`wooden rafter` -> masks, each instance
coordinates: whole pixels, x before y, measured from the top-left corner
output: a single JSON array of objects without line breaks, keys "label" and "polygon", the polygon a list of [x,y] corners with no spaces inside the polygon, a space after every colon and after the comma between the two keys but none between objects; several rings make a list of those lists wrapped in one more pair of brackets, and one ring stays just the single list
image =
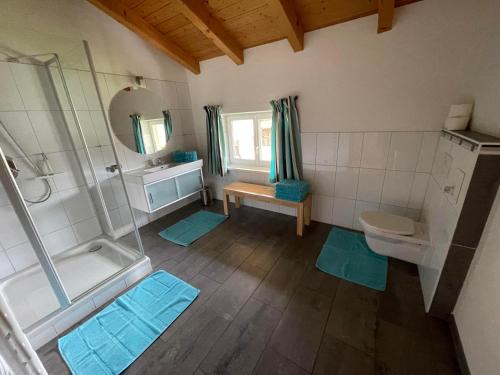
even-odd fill
[{"label": "wooden rafter", "polygon": [[392,29],[394,14],[395,0],[378,0],[378,34]]},{"label": "wooden rafter", "polygon": [[182,14],[193,23],[193,25],[197,28],[214,43],[217,47],[234,61],[238,65],[243,64],[244,61],[243,50],[237,41],[228,33],[220,22],[214,17],[210,13],[204,4],[198,0],[178,0]]},{"label": "wooden rafter", "polygon": [[300,51],[304,49],[304,33],[303,28],[298,15],[296,11],[292,0],[270,0],[270,5],[278,11],[282,18],[282,22],[285,28],[286,36],[294,51],[296,52]]},{"label": "wooden rafter", "polygon": [[118,0],[87,0],[91,3],[125,26],[144,38],[150,43],[173,59],[187,68],[195,74],[199,74],[200,70],[199,61],[187,53],[174,43],[169,40],[147,22],[138,14],[133,10],[126,6]]}]

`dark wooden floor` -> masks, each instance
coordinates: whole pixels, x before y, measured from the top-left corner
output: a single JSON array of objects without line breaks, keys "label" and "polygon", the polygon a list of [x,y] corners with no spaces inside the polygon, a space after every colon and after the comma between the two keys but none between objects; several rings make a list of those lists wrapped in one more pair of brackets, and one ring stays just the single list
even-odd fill
[{"label": "dark wooden floor", "polygon": [[[295,219],[288,216],[247,207],[232,211],[231,218],[187,249],[169,242],[156,235],[159,231],[198,210],[199,206],[196,202],[141,229],[145,249],[155,269],[164,269],[201,289],[200,296],[125,373],[130,374],[239,374],[305,374],[393,374],[397,375],[424,374],[458,374],[450,335],[446,324],[425,314],[416,266],[390,259],[387,291],[379,292],[332,277],[315,269],[314,264],[331,226],[313,222],[302,239],[295,236]],[[57,350],[57,341],[53,340],[38,351],[50,375],[69,373]],[[209,209],[221,212],[222,208],[219,202]]]}]

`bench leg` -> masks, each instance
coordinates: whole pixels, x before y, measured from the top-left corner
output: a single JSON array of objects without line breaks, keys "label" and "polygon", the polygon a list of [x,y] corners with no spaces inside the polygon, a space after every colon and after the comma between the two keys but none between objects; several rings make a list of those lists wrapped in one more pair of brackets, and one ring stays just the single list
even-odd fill
[{"label": "bench leg", "polygon": [[302,203],[297,206],[297,234],[298,236],[302,236],[303,235],[304,225],[304,204]]},{"label": "bench leg", "polygon": [[229,207],[228,203],[229,199],[229,193],[228,195],[225,191],[223,197],[224,214],[227,216],[229,216]]},{"label": "bench leg", "polygon": [[311,221],[312,200],[312,197],[310,194],[305,201],[304,214],[304,222],[306,226],[309,226]]},{"label": "bench leg", "polygon": [[241,206],[241,198],[239,196],[235,196],[235,206],[236,208],[240,208]]}]

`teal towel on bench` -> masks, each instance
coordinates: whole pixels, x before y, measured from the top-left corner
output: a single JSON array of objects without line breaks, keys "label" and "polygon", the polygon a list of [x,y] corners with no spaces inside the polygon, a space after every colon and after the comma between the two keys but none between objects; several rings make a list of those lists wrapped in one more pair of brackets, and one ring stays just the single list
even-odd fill
[{"label": "teal towel on bench", "polygon": [[159,271],[142,280],[139,284],[117,299],[103,310],[66,335],[58,339],[59,351],[73,374],[78,375],[112,375],[119,374],[123,371],[145,351],[175,320],[193,301],[199,295],[199,290],[170,274],[164,271]]},{"label": "teal towel on bench", "polygon": [[163,238],[183,246],[187,246],[215,228],[227,218],[223,215],[212,212],[201,210],[182,220],[160,232],[159,235]]},{"label": "teal towel on bench", "polygon": [[306,197],[308,193],[307,192],[303,193],[284,193],[276,192],[275,195],[275,197],[279,199],[292,201],[299,202],[303,201]]},{"label": "teal towel on bench", "polygon": [[275,197],[279,199],[294,201],[298,202],[304,200],[309,192],[310,186],[309,182],[287,179],[276,184],[275,189]]},{"label": "teal towel on bench", "polygon": [[386,284],[388,263],[387,257],[377,254],[370,250],[366,242],[363,234],[358,233],[334,227],[332,228],[317,260],[316,267],[325,272],[341,278],[376,290],[383,291],[386,289]]}]

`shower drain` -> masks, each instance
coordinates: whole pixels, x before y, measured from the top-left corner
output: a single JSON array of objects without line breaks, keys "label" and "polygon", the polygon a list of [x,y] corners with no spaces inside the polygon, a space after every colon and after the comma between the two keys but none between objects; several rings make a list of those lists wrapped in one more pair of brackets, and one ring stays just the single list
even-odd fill
[{"label": "shower drain", "polygon": [[95,252],[100,250],[101,248],[102,250],[102,246],[101,245],[97,245],[93,247],[88,250],[88,252]]}]

